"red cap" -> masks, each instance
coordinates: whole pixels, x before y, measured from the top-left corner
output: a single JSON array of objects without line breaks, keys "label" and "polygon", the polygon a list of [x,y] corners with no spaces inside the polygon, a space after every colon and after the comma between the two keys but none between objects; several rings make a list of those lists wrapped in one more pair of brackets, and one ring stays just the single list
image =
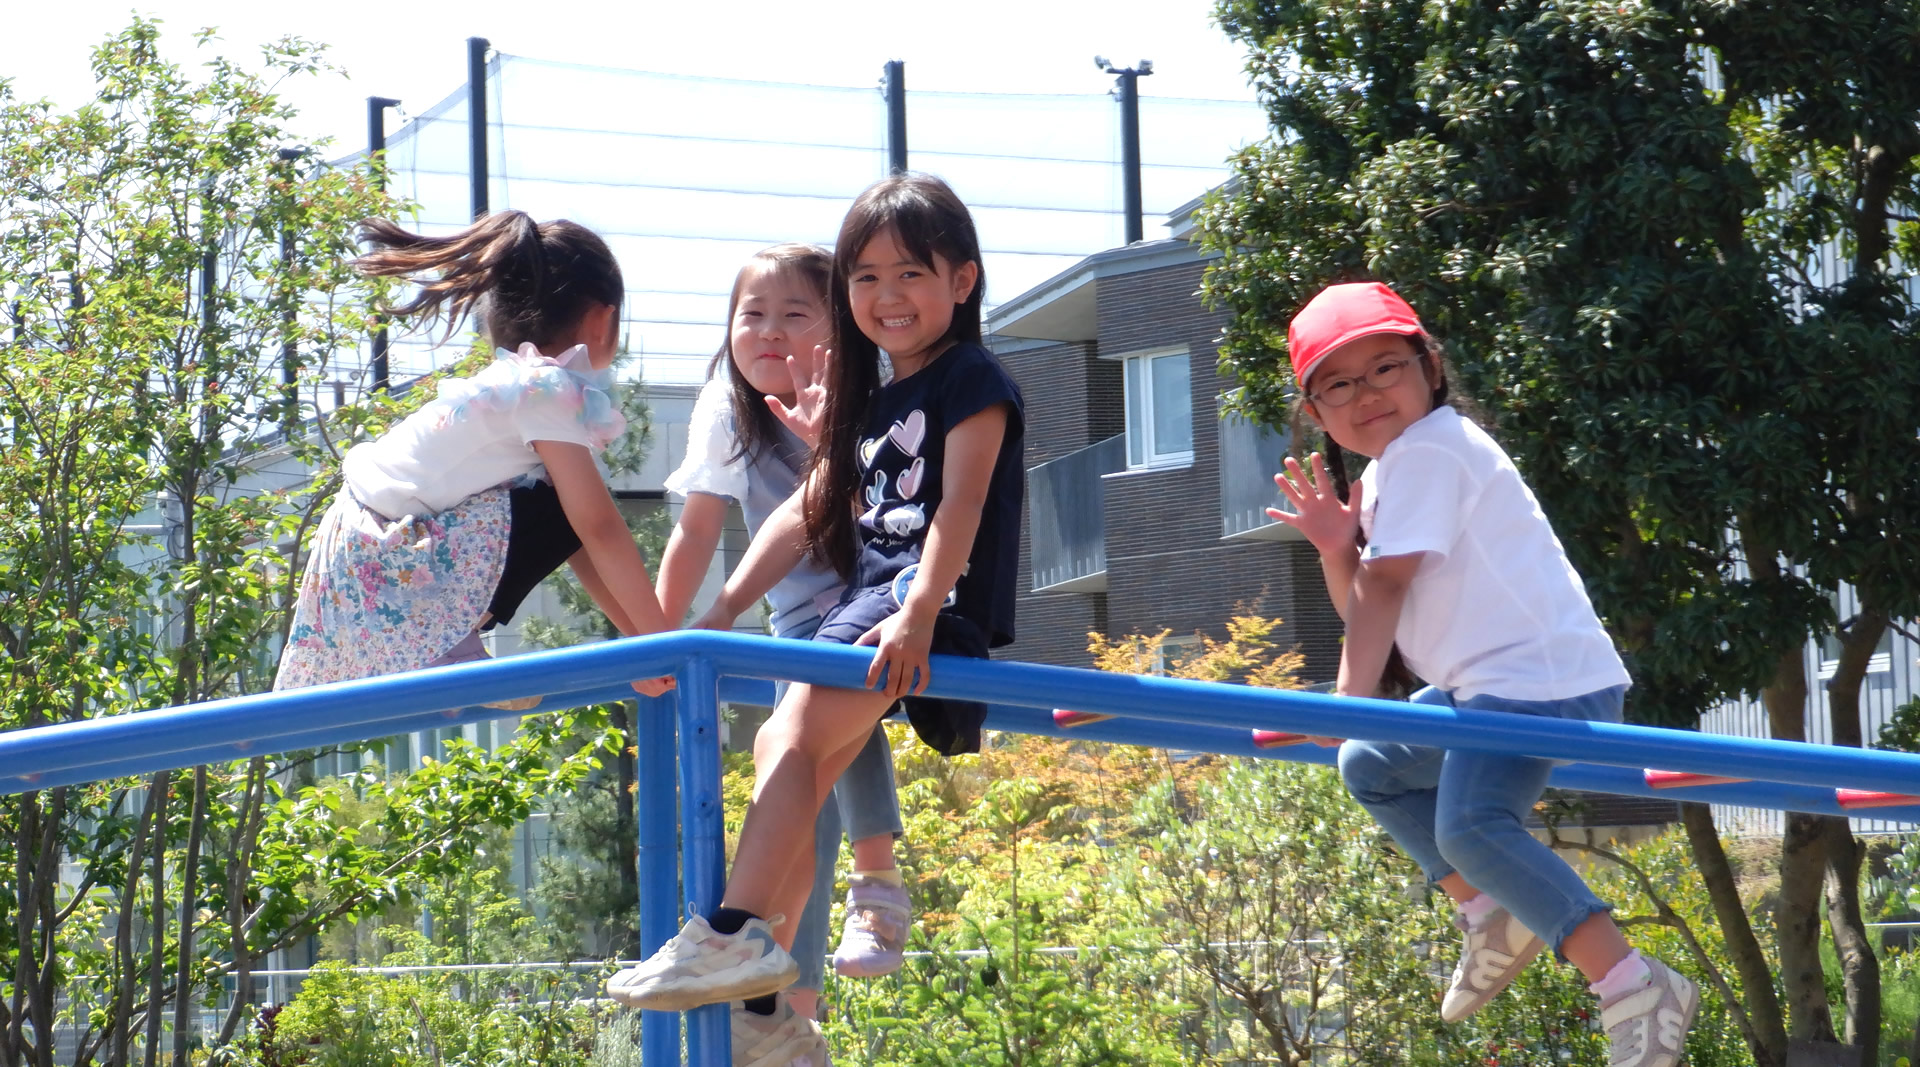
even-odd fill
[{"label": "red cap", "polygon": [[1421,321],[1411,307],[1387,285],[1375,281],[1331,285],[1312,298],[1291,320],[1288,331],[1288,347],[1295,378],[1302,388],[1319,362],[1332,350],[1361,337],[1385,333],[1408,335],[1422,333]]}]

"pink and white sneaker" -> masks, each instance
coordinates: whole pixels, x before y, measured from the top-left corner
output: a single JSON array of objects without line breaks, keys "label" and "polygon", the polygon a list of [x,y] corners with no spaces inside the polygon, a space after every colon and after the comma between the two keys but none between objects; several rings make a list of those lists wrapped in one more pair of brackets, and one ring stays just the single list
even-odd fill
[{"label": "pink and white sneaker", "polygon": [[735,934],[719,934],[701,916],[690,918],[679,933],[640,965],[617,972],[607,981],[608,996],[625,1006],[660,1011],[685,1011],[699,1006],[775,993],[791,984],[798,975],[797,962],[774,941],[770,928],[784,920],[779,915],[768,921],[752,918]]},{"label": "pink and white sneaker", "polygon": [[833,958],[834,969],[840,976],[856,978],[878,977],[898,971],[903,962],[905,945],[911,926],[911,909],[906,889],[885,882],[856,878],[850,879],[842,938]]}]

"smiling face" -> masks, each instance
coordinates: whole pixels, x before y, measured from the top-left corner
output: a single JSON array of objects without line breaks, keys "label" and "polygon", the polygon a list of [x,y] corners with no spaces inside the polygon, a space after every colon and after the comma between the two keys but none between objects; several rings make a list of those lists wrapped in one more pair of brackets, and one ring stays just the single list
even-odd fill
[{"label": "smiling face", "polygon": [[891,357],[897,378],[912,374],[940,352],[954,318],[956,306],[966,301],[978,277],[978,265],[970,261],[954,265],[935,252],[932,264],[919,262],[901,245],[893,228],[882,228],[859,253],[847,276],[849,305],[857,328]]},{"label": "smiling face", "polygon": [[[1306,411],[1343,448],[1376,459],[1393,440],[1433,409],[1433,394],[1439,383],[1439,372],[1430,358],[1423,357],[1407,335],[1375,333],[1338,346],[1316,363],[1304,387],[1308,397]],[[1338,407],[1323,402],[1333,383],[1342,383],[1350,398]],[[1391,376],[1391,365],[1407,360],[1392,381],[1383,388],[1369,384],[1380,376]]]},{"label": "smiling face", "polygon": [[756,392],[791,399],[795,389],[786,364],[786,356],[795,355],[804,363],[812,359],[814,346],[827,343],[830,326],[822,300],[801,272],[765,262],[755,262],[742,270],[730,328],[730,350],[733,361],[748,384]]}]

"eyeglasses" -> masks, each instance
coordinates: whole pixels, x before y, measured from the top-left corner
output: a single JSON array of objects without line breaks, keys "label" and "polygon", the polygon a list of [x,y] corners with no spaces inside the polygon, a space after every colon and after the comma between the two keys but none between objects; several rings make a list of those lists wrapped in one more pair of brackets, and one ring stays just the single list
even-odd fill
[{"label": "eyeglasses", "polygon": [[1397,383],[1406,367],[1415,361],[1417,356],[1386,361],[1373,365],[1362,376],[1337,378],[1330,381],[1307,396],[1317,405],[1332,409],[1345,406],[1357,397],[1361,384],[1377,391],[1388,389]]}]

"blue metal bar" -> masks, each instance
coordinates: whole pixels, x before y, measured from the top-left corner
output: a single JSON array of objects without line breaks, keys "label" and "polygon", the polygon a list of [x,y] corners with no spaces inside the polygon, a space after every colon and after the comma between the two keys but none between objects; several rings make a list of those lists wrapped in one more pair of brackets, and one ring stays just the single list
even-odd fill
[{"label": "blue metal bar", "polygon": [[[678,825],[675,785],[677,707],[669,697],[640,699],[635,724],[637,796],[636,801],[639,928],[641,958],[648,957],[675,934],[679,910],[678,866],[675,855]],[[680,1050],[680,1026],[678,1013],[649,1011],[642,1013],[642,1062],[649,1065],[677,1063]]]},{"label": "blue metal bar", "polygon": [[[1586,723],[1098,672],[1061,667],[940,657],[934,664],[932,693],[1030,707],[1065,706],[1193,726],[1343,734],[1350,737],[1531,755],[1640,769],[1645,766],[1819,787],[1844,787],[1920,795],[1920,756],[1632,726]],[[860,686],[871,654],[867,650],[704,631],[682,631],[380,678],[0,734],[0,767],[17,782],[29,774],[111,765],[141,772],[202,762],[180,755],[205,749],[208,738],[269,752],[272,740],[348,726],[360,738],[396,733],[396,723],[430,712],[516,696],[597,692],[622,686],[630,679],[672,673],[687,656],[705,656],[716,670],[758,678],[780,677],[848,688]]]},{"label": "blue metal bar", "polygon": [[[1328,765],[1337,763],[1337,749],[1308,744],[1263,749],[1253,744],[1250,732],[1202,726],[1184,726],[1133,719],[1117,718],[1064,728],[1055,724],[1049,711],[998,705],[991,708],[985,726],[990,729],[1076,740],[1085,740]],[[1575,764],[1556,768],[1549,783],[1555,788],[1647,797],[1675,801],[1775,809],[1920,824],[1920,805],[1849,811],[1839,805],[1831,788],[1755,782],[1657,789],[1647,784],[1641,771],[1625,768]]]},{"label": "blue metal bar", "polygon": [[[713,660],[703,655],[688,655],[675,676],[678,711],[683,893],[686,914],[707,915],[720,904],[725,882],[724,834],[718,725],[718,678]],[[693,1010],[687,1017],[687,1053],[690,1064],[718,1064],[730,1061],[729,1005],[720,1003]]]},{"label": "blue metal bar", "polygon": [[[281,753],[351,744],[370,739],[597,704],[633,700],[637,694],[625,683],[596,690],[552,694],[532,709],[519,713],[481,706],[416,713],[387,720],[380,731],[371,733],[363,723],[335,726],[253,741],[200,745],[166,754],[166,767],[176,768],[243,760],[267,751]],[[149,753],[138,757],[54,770],[23,772],[0,771],[0,795],[123,777],[136,777],[155,769],[155,754]],[[722,701],[771,705],[773,684],[765,680],[730,677],[721,680]]]}]

